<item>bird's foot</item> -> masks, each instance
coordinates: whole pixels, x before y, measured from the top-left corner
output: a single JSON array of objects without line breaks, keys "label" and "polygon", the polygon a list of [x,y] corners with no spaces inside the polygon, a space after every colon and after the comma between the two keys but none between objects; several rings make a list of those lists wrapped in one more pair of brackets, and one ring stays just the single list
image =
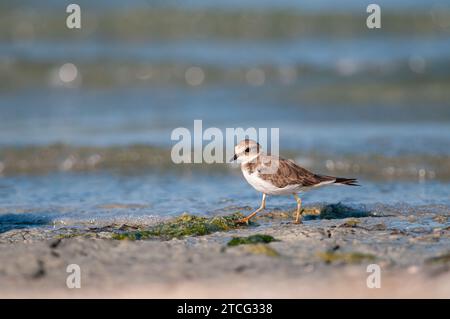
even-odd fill
[{"label": "bird's foot", "polygon": [[243,225],[243,224],[247,225],[249,224],[249,220],[251,219],[248,218],[243,218],[236,221],[237,226],[238,225]]}]

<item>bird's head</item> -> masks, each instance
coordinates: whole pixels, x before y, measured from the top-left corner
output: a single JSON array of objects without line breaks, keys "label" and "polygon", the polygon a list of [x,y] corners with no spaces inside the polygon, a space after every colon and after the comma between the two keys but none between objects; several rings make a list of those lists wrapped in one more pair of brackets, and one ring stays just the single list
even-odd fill
[{"label": "bird's head", "polygon": [[229,161],[234,161],[238,160],[244,163],[249,162],[255,159],[256,157],[262,153],[262,149],[260,145],[260,144],[253,140],[247,139],[245,139],[236,145],[234,149],[235,153],[231,160]]}]

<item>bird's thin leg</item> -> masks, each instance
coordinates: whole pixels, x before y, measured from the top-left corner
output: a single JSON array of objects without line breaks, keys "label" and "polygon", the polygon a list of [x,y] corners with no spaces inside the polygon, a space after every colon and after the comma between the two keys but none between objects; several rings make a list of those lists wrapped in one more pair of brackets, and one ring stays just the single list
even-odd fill
[{"label": "bird's thin leg", "polygon": [[267,194],[263,193],[261,206],[256,210],[244,218],[241,219],[237,222],[240,223],[244,223],[248,224],[248,221],[259,212],[264,209],[265,209],[266,199]]},{"label": "bird's thin leg", "polygon": [[294,222],[295,224],[299,224],[303,222],[301,220],[300,218],[301,212],[301,208],[302,202],[300,198],[297,194],[293,194],[297,202],[297,205],[296,218]]}]

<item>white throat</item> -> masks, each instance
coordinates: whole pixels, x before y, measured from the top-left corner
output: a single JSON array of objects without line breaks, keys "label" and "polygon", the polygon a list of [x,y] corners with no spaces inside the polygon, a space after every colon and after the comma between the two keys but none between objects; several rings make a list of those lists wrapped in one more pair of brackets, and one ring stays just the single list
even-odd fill
[{"label": "white throat", "polygon": [[247,159],[242,161],[241,164],[246,164],[255,160],[256,158],[262,154],[262,152],[259,152],[261,153],[256,154],[253,156]]}]

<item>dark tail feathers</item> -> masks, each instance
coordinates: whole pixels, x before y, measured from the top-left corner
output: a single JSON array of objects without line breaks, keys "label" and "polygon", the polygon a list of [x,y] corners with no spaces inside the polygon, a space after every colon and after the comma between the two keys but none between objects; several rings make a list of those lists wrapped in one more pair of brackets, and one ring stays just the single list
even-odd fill
[{"label": "dark tail feathers", "polygon": [[361,186],[357,183],[357,179],[351,178],[339,178],[337,177],[334,183],[337,184],[347,185],[352,186]]}]

